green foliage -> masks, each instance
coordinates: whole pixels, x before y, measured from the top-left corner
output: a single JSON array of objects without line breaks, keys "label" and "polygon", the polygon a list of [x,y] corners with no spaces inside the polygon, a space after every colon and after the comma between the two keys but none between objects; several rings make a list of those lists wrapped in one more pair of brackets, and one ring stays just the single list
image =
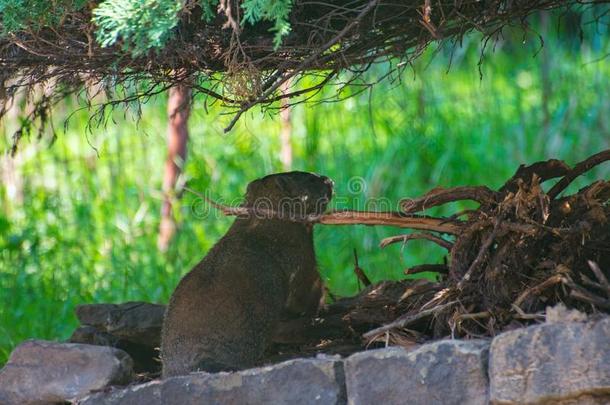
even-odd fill
[{"label": "green foliage", "polygon": [[[97,26],[96,39],[101,46],[106,47],[121,42],[123,50],[137,56],[149,50],[162,48],[172,36],[188,0],[106,0],[99,3],[93,10],[92,22]],[[96,4],[90,0],[0,0],[0,36],[21,30],[37,30],[46,26],[56,26],[67,14],[80,10],[86,5]],[[290,30],[288,19],[294,0],[244,0],[241,4],[244,14],[241,24],[255,24],[265,21],[273,22],[271,30],[274,34],[274,43],[277,47]],[[193,0],[189,2],[202,7],[204,19],[210,21],[216,14],[219,0]]]},{"label": "green foliage", "polygon": [[[556,157],[572,164],[600,150],[610,148],[610,98],[601,96],[610,93],[610,65],[607,60],[589,64],[610,52],[607,27],[600,25],[593,37],[568,48],[563,40],[547,36],[543,52],[532,58],[540,43],[533,37],[524,45],[520,34],[511,41],[510,33],[483,65],[483,80],[478,79],[479,38],[469,36],[453,55],[453,68],[446,74],[451,52],[443,51],[430,62],[431,50],[397,81],[384,83],[368,94],[333,104],[301,105],[293,110],[294,169],[316,171],[335,179],[337,208],[366,208],[371,199],[386,197],[393,207],[401,198],[417,196],[434,187],[482,184],[498,188],[520,164]],[[93,136],[85,137],[88,114],[78,112],[50,150],[36,141],[24,142],[14,165],[23,185],[23,202],[19,203],[8,184],[0,183],[0,364],[16,344],[27,338],[66,339],[75,327],[74,307],[80,303],[142,300],[165,303],[181,276],[188,271],[227,229],[232,220],[213,211],[201,216],[197,198],[186,193],[174,209],[181,230],[167,254],[156,250],[161,184],[166,147],[165,132],[165,99],[159,98],[144,106],[142,121],[137,124],[117,112],[115,124],[95,131]],[[221,133],[228,119],[216,105],[206,114],[199,100],[190,121],[191,136],[185,174],[190,187],[227,202],[242,195],[249,180],[280,169],[279,117],[249,113],[230,135]],[[354,293],[358,287],[353,272],[353,248],[357,249],[361,267],[373,281],[402,278],[404,268],[418,264],[442,262],[445,251],[420,240],[402,249],[398,244],[379,251],[378,244],[381,238],[403,232],[391,227],[317,227],[315,237],[320,272],[333,293],[341,296]],[[573,189],[610,175],[608,163],[577,180]],[[13,124],[5,120],[0,128],[0,157],[10,147]],[[76,109],[73,100],[67,100],[56,113],[57,118]],[[460,207],[440,208],[430,214],[447,214]],[[356,189],[353,178],[363,178],[366,188]],[[319,97],[332,95],[335,89],[329,88]]]},{"label": "green foliage", "polygon": [[104,47],[112,45],[121,39],[124,51],[129,51],[136,56],[146,52],[149,48],[161,48],[171,36],[173,29],[178,25],[180,13],[184,5],[184,1],[166,0],[105,0],[93,11],[93,21],[97,26],[97,41]]},{"label": "green foliage", "polygon": [[218,5],[219,4],[219,0],[199,0],[199,4],[202,8],[203,12],[203,16],[204,20],[209,21],[210,21],[214,18],[216,14],[215,9]]},{"label": "green foliage", "polygon": [[248,23],[255,24],[260,21],[271,21],[275,24],[270,30],[275,33],[274,40],[274,44],[276,48],[280,45],[282,40],[290,31],[290,25],[288,18],[293,5],[293,0],[245,0],[240,7],[244,10],[244,15],[243,20]]},{"label": "green foliage", "polygon": [[24,29],[37,30],[45,26],[54,26],[69,13],[80,9],[89,2],[86,0],[56,0],[52,1],[44,0],[0,0],[0,35],[4,35]]},{"label": "green foliage", "polygon": [[[93,22],[98,26],[97,41],[103,46],[110,46],[122,39],[123,49],[137,56],[152,48],[162,48],[172,35],[172,31],[177,25],[186,1],[164,0],[105,0],[93,12]],[[245,0],[240,4],[245,14],[241,23],[255,24],[264,21],[270,21],[275,23],[270,30],[275,33],[274,40],[275,47],[279,46],[284,36],[288,34],[290,30],[288,19],[292,6],[292,0]],[[218,0],[198,0],[197,4],[202,7],[204,19],[209,21],[214,15],[214,9],[218,4]]]}]

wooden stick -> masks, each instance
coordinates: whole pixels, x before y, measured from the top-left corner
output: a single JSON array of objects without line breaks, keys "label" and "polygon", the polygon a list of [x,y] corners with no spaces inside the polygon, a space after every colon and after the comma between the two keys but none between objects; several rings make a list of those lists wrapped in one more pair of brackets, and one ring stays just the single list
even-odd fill
[{"label": "wooden stick", "polygon": [[539,313],[531,314],[525,313],[521,308],[513,303],[514,304],[511,304],[512,309],[516,312],[519,319],[530,320],[537,320],[535,319],[541,320],[545,319],[546,316],[543,314],[537,314]]},{"label": "wooden stick", "polygon": [[588,277],[584,274],[580,274],[580,282],[581,282],[583,286],[595,289],[604,292],[606,296],[610,297],[610,288],[599,283],[595,282]]},{"label": "wooden stick", "polygon": [[601,270],[598,264],[595,262],[591,260],[587,260],[587,262],[589,266],[595,275],[599,282],[604,287],[609,291],[610,291],[610,284],[608,280]]},{"label": "wooden stick", "polygon": [[570,169],[569,166],[562,161],[555,159],[550,159],[549,161],[537,162],[529,166],[520,165],[516,172],[499,190],[501,193],[517,191],[519,181],[523,181],[527,183],[531,182],[533,175],[535,174],[540,178],[540,182],[559,177],[564,176],[569,173]]},{"label": "wooden stick", "polygon": [[422,264],[420,265],[414,266],[406,269],[404,272],[405,275],[409,275],[416,274],[424,272],[434,272],[447,274],[449,270],[448,266],[445,264]]},{"label": "wooden stick", "polygon": [[571,297],[585,303],[591,304],[603,309],[610,310],[610,299],[605,299],[598,296],[577,286],[569,286],[573,289],[569,292]]},{"label": "wooden stick", "polygon": [[414,233],[412,234],[400,235],[384,238],[380,243],[380,248],[384,248],[389,245],[394,243],[403,242],[405,245],[409,240],[423,239],[431,241],[448,250],[449,251],[452,249],[453,245],[452,243],[444,239],[432,234],[426,233]]},{"label": "wooden stick", "polygon": [[584,173],[590,170],[594,167],[606,161],[610,160],[610,149],[598,153],[579,163],[571,170],[558,182],[551,188],[547,194],[551,200],[559,194],[575,179]]},{"label": "wooden stick", "polygon": [[487,187],[483,186],[461,186],[463,187],[443,188],[436,188],[430,191],[421,197],[413,199],[403,199],[401,202],[401,210],[406,213],[413,213],[451,202],[465,200],[472,200],[482,204],[488,203],[496,200],[496,193]]},{"label": "wooden stick", "polygon": [[354,211],[348,210],[346,211],[335,211],[323,215],[315,222],[328,225],[352,225],[356,224],[367,225],[378,225],[432,231],[443,233],[456,235],[460,233],[462,228],[461,221],[458,221],[424,216],[408,215],[396,212],[388,212]]},{"label": "wooden stick", "polygon": [[354,272],[358,279],[365,287],[370,285],[372,284],[370,280],[366,275],[363,270],[359,265],[357,251],[354,247],[353,253],[354,251]]},{"label": "wooden stick", "polygon": [[559,283],[563,282],[564,278],[562,274],[554,274],[545,280],[541,283],[535,286],[529,288],[521,293],[512,305],[515,307],[519,307],[529,296],[533,294],[538,295],[542,292],[548,288],[553,286]]},{"label": "wooden stick", "polygon": [[482,311],[484,312],[460,314],[455,319],[456,322],[467,320],[485,319],[490,317],[491,313],[488,311]]},{"label": "wooden stick", "polygon": [[493,229],[487,237],[481,247],[475,259],[471,264],[467,271],[457,284],[456,287],[459,291],[463,290],[464,286],[471,278],[473,273],[479,265],[483,260],[488,250],[491,246],[497,234],[500,222],[496,220]]},{"label": "wooden stick", "polygon": [[355,211],[351,210],[335,211],[324,214],[302,216],[294,215],[283,215],[275,210],[246,207],[230,207],[216,202],[206,196],[187,187],[183,187],[186,191],[191,192],[228,216],[256,216],[267,219],[281,219],[293,222],[317,223],[327,225],[376,225],[432,231],[449,234],[459,234],[462,228],[462,221],[431,217],[405,214],[399,212],[387,211],[378,212],[374,211]]},{"label": "wooden stick", "polygon": [[451,306],[459,302],[456,299],[455,301],[451,301],[445,304],[440,305],[421,311],[415,314],[405,314],[401,316],[394,321],[390,323],[365,333],[363,337],[368,340],[380,334],[395,328],[402,328],[416,321],[431,315],[434,315]]}]

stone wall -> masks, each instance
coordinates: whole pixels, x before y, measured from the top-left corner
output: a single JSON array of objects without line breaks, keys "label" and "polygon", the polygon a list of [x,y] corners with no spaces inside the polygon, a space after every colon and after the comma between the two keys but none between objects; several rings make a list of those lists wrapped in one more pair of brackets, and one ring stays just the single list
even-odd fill
[{"label": "stone wall", "polygon": [[491,340],[442,340],[408,350],[396,347],[364,351],[345,358],[333,356],[291,360],[275,365],[232,373],[200,373],[120,387],[132,374],[132,364],[125,352],[112,348],[83,344],[30,341],[19,346],[13,353],[5,368],[0,371],[0,404],[36,404],[69,401],[84,405],[107,404],[268,404],[450,404],[610,404],[610,317],[588,319],[562,312],[558,316],[548,317],[546,323],[504,333]]}]

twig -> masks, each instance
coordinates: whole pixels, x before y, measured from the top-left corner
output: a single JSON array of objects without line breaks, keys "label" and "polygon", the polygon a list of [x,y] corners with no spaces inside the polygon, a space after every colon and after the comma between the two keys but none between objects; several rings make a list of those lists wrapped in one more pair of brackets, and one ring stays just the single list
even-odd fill
[{"label": "twig", "polygon": [[257,207],[255,208],[244,206],[232,207],[221,204],[202,194],[188,187],[184,187],[185,190],[204,200],[216,209],[220,210],[224,215],[229,216],[248,217],[252,216],[263,219],[281,219],[291,222],[318,223],[322,215],[318,214],[306,215],[299,215],[291,213],[285,214],[279,211],[271,209]]},{"label": "twig", "polygon": [[445,188],[436,188],[430,191],[423,196],[415,199],[405,199],[401,201],[401,210],[406,213],[413,213],[437,206],[456,201],[468,200],[472,200],[482,204],[490,203],[496,200],[496,193],[487,187],[483,186],[462,186],[464,187]]},{"label": "twig", "polygon": [[584,286],[596,289],[605,293],[607,295],[606,296],[610,297],[610,288],[606,287],[599,283],[595,282],[588,277],[584,274],[580,274],[580,281]]},{"label": "twig", "polygon": [[295,68],[288,73],[282,76],[279,68],[280,76],[277,81],[259,96],[241,107],[224,130],[225,133],[230,131],[239,119],[242,114],[261,101],[265,99],[298,73],[303,71],[310,65],[324,52],[336,44],[370,12],[376,5],[378,0],[370,0],[360,13],[333,38],[315,51],[306,59]]},{"label": "twig", "polygon": [[513,307],[519,307],[529,296],[533,294],[538,295],[543,291],[550,287],[563,282],[564,278],[562,274],[554,274],[545,280],[541,283],[535,286],[529,288],[521,293],[518,297],[513,303]]},{"label": "twig", "polygon": [[394,321],[390,323],[365,333],[363,337],[368,340],[380,334],[395,328],[402,328],[416,321],[431,315],[434,315],[459,302],[456,299],[455,301],[451,301],[445,304],[442,304],[429,309],[423,310],[415,314],[406,314],[400,317]]},{"label": "twig", "polygon": [[479,210],[475,209],[465,209],[455,213],[448,217],[450,219],[457,219],[465,215],[470,215],[475,214],[479,212]]},{"label": "twig", "polygon": [[486,254],[488,250],[491,246],[496,236],[501,222],[497,219],[492,230],[485,240],[480,249],[475,259],[472,263],[467,271],[457,284],[456,288],[460,291],[462,291],[465,285],[471,278],[473,273],[482,261]]},{"label": "twig", "polygon": [[499,190],[501,192],[515,192],[517,189],[517,185],[520,181],[524,181],[528,183],[532,180],[533,175],[535,174],[539,177],[541,182],[566,175],[570,169],[564,162],[556,159],[552,159],[542,162],[537,162],[529,166],[521,165],[516,172]]},{"label": "twig", "polygon": [[571,286],[570,296],[580,301],[597,306],[597,307],[605,309],[610,310],[610,299],[605,299],[598,296],[575,285]]},{"label": "twig", "polygon": [[596,295],[591,292],[586,290],[580,286],[575,283],[570,278],[566,277],[561,281],[571,289],[570,294],[571,297],[582,302],[594,305],[600,308],[610,309],[610,299],[605,299]]},{"label": "twig", "polygon": [[[538,230],[542,225],[539,224],[533,225],[529,225],[521,223],[508,222],[504,222],[500,225],[500,229],[507,231],[516,232],[522,234],[529,235],[531,236],[536,234]],[[536,225],[541,225],[537,227]]]},{"label": "twig", "polygon": [[358,279],[364,286],[368,286],[372,284],[369,278],[367,277],[362,268],[360,268],[358,260],[357,250],[354,247],[354,272]]},{"label": "twig", "polygon": [[598,264],[595,262],[591,260],[587,260],[587,262],[589,266],[595,275],[601,285],[605,287],[609,292],[610,290],[610,284],[608,280],[601,270]]},{"label": "twig", "polygon": [[456,315],[455,321],[458,322],[466,320],[472,320],[485,319],[490,317],[491,313],[488,311],[482,311],[484,312],[472,313],[461,314],[457,316]]},{"label": "twig", "polygon": [[543,314],[530,314],[526,313],[518,306],[513,303],[514,304],[511,304],[512,309],[517,313],[519,318],[522,319],[526,320],[545,319],[545,315]]},{"label": "twig", "polygon": [[183,189],[192,193],[207,202],[227,216],[254,216],[266,219],[280,219],[293,222],[318,223],[328,225],[375,225],[392,226],[404,228],[427,230],[450,234],[457,234],[461,231],[460,221],[449,221],[444,219],[424,216],[408,215],[396,212],[352,211],[354,210],[336,211],[324,214],[300,215],[285,215],[280,212],[270,209],[243,207],[230,207],[216,202],[206,196],[187,187]]},{"label": "twig", "polygon": [[244,207],[231,207],[218,203],[206,196],[190,188],[185,186],[183,189],[193,194],[202,199],[211,205],[215,208],[219,210],[224,214],[228,216],[231,215],[247,215],[251,211]]},{"label": "twig", "polygon": [[567,188],[572,181],[584,173],[596,166],[606,161],[610,160],[610,149],[598,153],[590,157],[579,163],[571,170],[558,182],[551,188],[547,194],[551,200],[559,194],[566,188]]},{"label": "twig", "polygon": [[423,264],[421,265],[414,266],[405,270],[404,273],[406,275],[419,274],[417,273],[427,272],[448,273],[449,270],[446,264]]},{"label": "twig", "polygon": [[452,243],[438,236],[427,233],[416,233],[412,234],[400,235],[384,238],[380,243],[380,248],[384,248],[389,245],[394,243],[403,242],[405,245],[409,240],[423,239],[431,241],[448,250],[449,251],[452,249],[453,245]]},{"label": "twig", "polygon": [[321,216],[318,221],[320,224],[335,225],[352,225],[356,224],[367,225],[380,225],[431,231],[456,235],[460,233],[462,228],[460,221],[449,221],[445,219],[424,216],[408,215],[396,212],[351,211],[350,209],[345,211],[337,211],[328,213]]}]

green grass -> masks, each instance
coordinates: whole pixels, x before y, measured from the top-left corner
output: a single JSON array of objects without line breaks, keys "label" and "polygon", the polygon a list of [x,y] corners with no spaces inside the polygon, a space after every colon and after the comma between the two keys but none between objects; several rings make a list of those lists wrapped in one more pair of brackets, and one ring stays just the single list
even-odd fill
[{"label": "green grass", "polygon": [[[518,36],[500,43],[497,51],[485,57],[480,80],[478,68],[479,40],[470,36],[454,57],[451,70],[447,74],[448,52],[443,52],[431,61],[430,53],[393,83],[385,82],[372,92],[338,103],[297,106],[293,113],[295,169],[320,172],[334,179],[340,208],[364,208],[371,198],[387,198],[394,207],[400,198],[419,195],[436,186],[483,184],[498,188],[521,164],[556,157],[574,163],[610,146],[610,66],[606,60],[587,64],[609,52],[605,29],[601,25],[577,46],[547,40],[545,51],[533,58],[537,43],[533,36],[524,45]],[[160,207],[160,188],[165,150],[165,99],[159,98],[144,106],[142,120],[137,123],[116,113],[115,122],[86,136],[87,114],[76,114],[51,148],[44,141],[24,139],[16,163],[18,173],[23,182],[24,200],[16,203],[5,184],[0,182],[0,365],[15,345],[27,338],[66,339],[77,324],[72,310],[81,303],[141,300],[165,303],[181,276],[191,268],[226,230],[232,220],[214,213],[203,218],[191,209],[197,198],[187,193],[176,210],[181,230],[165,255],[155,249]],[[279,117],[248,112],[231,134],[221,134],[230,117],[213,107],[207,115],[199,101],[190,122],[191,138],[185,173],[191,187],[225,201],[241,197],[249,180],[279,170]],[[441,262],[444,251],[426,242],[417,242],[401,251],[400,245],[378,250],[380,239],[402,231],[380,227],[318,227],[315,235],[320,270],[332,292],[341,296],[357,291],[351,252],[357,248],[361,265],[372,280],[399,279],[405,267],[426,262]],[[0,153],[8,150],[14,121],[4,120],[1,128]],[[573,190],[594,178],[609,178],[610,168],[606,164],[577,182]],[[55,115],[60,117],[75,106],[68,100]],[[359,193],[352,189],[360,177],[367,187]],[[548,63],[548,80],[544,82],[541,63]],[[436,209],[435,214],[448,214],[454,207]],[[383,72],[382,65],[370,74]]]}]

